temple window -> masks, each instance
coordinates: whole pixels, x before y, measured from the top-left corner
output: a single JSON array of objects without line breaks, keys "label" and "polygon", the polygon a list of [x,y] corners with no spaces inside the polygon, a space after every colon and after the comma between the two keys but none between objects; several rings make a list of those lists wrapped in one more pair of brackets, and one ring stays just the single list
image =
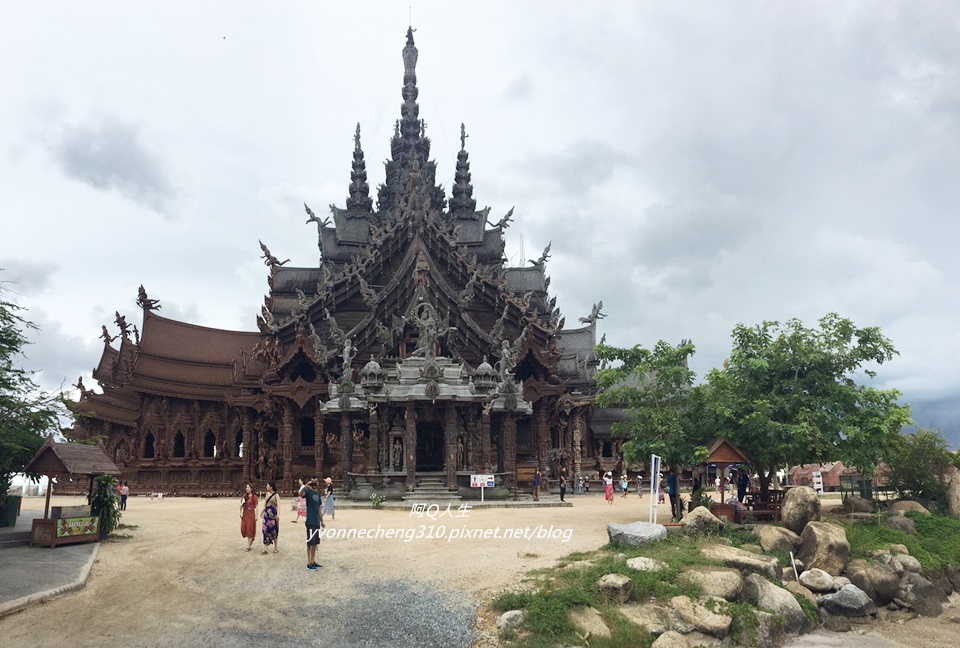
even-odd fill
[{"label": "temple window", "polygon": [[176,458],[181,458],[185,456],[185,444],[184,435],[178,431],[174,438],[173,449],[172,456]]}]

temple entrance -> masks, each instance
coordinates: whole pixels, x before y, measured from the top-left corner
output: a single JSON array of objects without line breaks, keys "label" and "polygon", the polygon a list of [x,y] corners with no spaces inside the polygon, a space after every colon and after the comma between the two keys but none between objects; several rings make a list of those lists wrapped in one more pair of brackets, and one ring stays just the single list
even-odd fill
[{"label": "temple entrance", "polygon": [[417,458],[416,471],[437,472],[444,470],[444,444],[443,425],[439,422],[422,422],[417,424]]}]

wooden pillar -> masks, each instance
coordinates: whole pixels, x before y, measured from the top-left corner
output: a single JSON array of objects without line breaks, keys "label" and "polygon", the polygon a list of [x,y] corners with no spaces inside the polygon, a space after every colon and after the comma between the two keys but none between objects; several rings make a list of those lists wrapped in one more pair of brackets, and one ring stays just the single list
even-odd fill
[{"label": "wooden pillar", "polygon": [[382,437],[379,415],[375,405],[368,410],[368,423],[369,436],[367,447],[367,474],[375,474],[379,472],[382,459]]},{"label": "wooden pillar", "polygon": [[340,421],[341,425],[341,474],[343,493],[345,497],[348,494],[351,487],[350,477],[348,473],[352,471],[353,467],[352,461],[353,447],[352,420],[349,412],[341,412],[341,417]]},{"label": "wooden pillar", "polygon": [[293,404],[288,401],[284,405],[282,424],[283,454],[283,476],[281,484],[277,487],[284,492],[293,490],[292,468],[293,452],[293,436],[294,422]]},{"label": "wooden pillar", "polygon": [[548,467],[548,457],[551,444],[549,423],[544,399],[540,399],[535,403],[533,420],[534,430],[537,446],[537,450],[538,468],[544,477],[549,476]]},{"label": "wooden pillar", "polygon": [[318,396],[315,401],[314,432],[315,436],[314,451],[315,466],[313,475],[321,479],[325,476],[323,474],[323,458],[325,445],[324,426],[324,416]]},{"label": "wooden pillar", "polygon": [[480,419],[481,451],[481,462],[486,471],[493,472],[494,468],[491,457],[491,431],[490,410],[488,406],[483,406]]},{"label": "wooden pillar", "polygon": [[515,491],[516,485],[516,416],[512,411],[506,414],[503,426],[504,471],[507,475],[507,485],[510,490]]},{"label": "wooden pillar", "polygon": [[446,468],[447,487],[451,490],[456,490],[457,486],[458,449],[457,444],[456,421],[456,406],[451,403],[447,405],[444,414],[444,428]]},{"label": "wooden pillar", "polygon": [[416,414],[414,406],[411,404],[406,406],[405,419],[405,459],[406,481],[406,490],[411,493],[416,487],[416,447],[417,443]]},{"label": "wooden pillar", "polygon": [[242,482],[246,483],[250,481],[251,469],[253,458],[256,454],[252,446],[252,422],[250,418],[249,411],[243,411],[240,423],[242,432],[243,455],[242,459]]},{"label": "wooden pillar", "polygon": [[582,445],[584,418],[582,411],[578,408],[572,418],[573,426],[573,445],[572,449],[573,477],[574,482],[578,482],[582,475]]}]

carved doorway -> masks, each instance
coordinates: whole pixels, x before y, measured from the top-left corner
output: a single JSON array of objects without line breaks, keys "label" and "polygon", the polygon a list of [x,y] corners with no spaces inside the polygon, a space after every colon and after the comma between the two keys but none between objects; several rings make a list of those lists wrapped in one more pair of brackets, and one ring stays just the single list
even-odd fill
[{"label": "carved doorway", "polygon": [[443,426],[441,422],[419,422],[417,426],[417,460],[416,471],[437,472],[444,470],[444,441]]}]

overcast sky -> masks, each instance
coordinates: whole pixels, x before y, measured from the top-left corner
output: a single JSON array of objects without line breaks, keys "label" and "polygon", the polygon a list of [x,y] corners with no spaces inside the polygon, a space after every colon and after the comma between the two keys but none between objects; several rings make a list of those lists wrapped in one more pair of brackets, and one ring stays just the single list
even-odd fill
[{"label": "overcast sky", "polygon": [[507,252],[512,265],[524,265],[552,241],[551,286],[569,326],[603,300],[607,341],[619,347],[692,338],[698,350],[691,367],[701,376],[728,357],[733,325],[798,317],[809,325],[831,310],[884,331],[902,354],[881,368],[874,385],[902,390],[918,424],[942,430],[955,448],[960,444],[960,5],[954,2],[493,2],[213,2],[6,2],[0,22],[0,269],[41,331],[27,354],[48,389],[89,375],[101,354],[100,327],[118,310],[138,324],[137,286],[162,302],[162,315],[209,326],[252,331],[267,285],[258,239],[293,266],[317,265],[316,226],[305,224],[304,201],[320,216],[347,198],[354,128],[359,121],[372,189],[381,183],[394,121],[400,116],[403,46],[410,8],[417,33],[419,102],[444,188],[451,189],[462,121],[466,124],[475,198],[497,219],[515,205]]}]

